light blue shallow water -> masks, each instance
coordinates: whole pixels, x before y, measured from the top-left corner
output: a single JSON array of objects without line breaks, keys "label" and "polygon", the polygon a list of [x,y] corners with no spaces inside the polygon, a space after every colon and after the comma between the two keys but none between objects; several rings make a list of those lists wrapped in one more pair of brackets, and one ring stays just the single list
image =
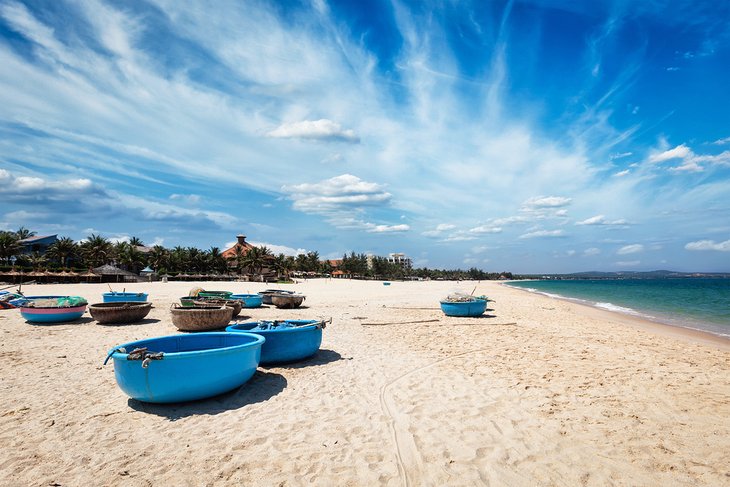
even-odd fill
[{"label": "light blue shallow water", "polygon": [[557,297],[575,299],[595,306],[613,311],[636,315],[667,324],[706,331],[730,338],[730,279],[683,278],[685,279],[633,279],[611,280],[564,280],[512,281],[510,285]]}]

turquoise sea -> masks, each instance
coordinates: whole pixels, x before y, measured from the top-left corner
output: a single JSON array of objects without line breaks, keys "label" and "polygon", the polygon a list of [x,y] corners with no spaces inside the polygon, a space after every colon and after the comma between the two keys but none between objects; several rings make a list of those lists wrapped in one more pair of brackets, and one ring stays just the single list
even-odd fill
[{"label": "turquoise sea", "polygon": [[730,338],[730,279],[722,278],[679,278],[677,279],[627,279],[605,280],[554,280],[512,281],[509,285],[556,297],[569,299],[612,311],[625,313],[672,325],[704,331]]}]

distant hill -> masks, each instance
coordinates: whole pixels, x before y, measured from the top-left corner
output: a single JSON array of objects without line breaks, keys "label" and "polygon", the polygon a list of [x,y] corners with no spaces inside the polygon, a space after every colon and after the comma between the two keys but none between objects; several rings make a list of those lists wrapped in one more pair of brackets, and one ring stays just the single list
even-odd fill
[{"label": "distant hill", "polygon": [[657,270],[653,271],[642,271],[644,272],[628,271],[611,272],[593,271],[564,274],[552,274],[532,275],[532,277],[537,278],[570,279],[651,279],[674,278],[730,278],[730,273],[712,273],[696,272],[692,273],[662,270]]}]

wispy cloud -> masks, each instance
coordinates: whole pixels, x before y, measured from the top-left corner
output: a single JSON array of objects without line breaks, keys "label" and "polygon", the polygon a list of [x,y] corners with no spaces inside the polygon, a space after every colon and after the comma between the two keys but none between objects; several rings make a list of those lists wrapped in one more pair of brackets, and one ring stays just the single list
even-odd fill
[{"label": "wispy cloud", "polygon": [[622,247],[618,249],[616,253],[619,255],[627,255],[636,253],[641,252],[645,249],[643,244],[631,244]]},{"label": "wispy cloud", "polygon": [[296,138],[329,141],[339,141],[353,143],[359,143],[360,139],[352,129],[345,130],[338,124],[330,120],[324,119],[313,121],[306,121],[285,123],[268,133],[268,137],[281,138]]},{"label": "wispy cloud", "polygon": [[716,242],[713,240],[701,240],[687,243],[684,248],[687,250],[696,251],[713,251],[730,252],[730,240],[720,242]]},{"label": "wispy cloud", "polygon": [[520,239],[543,238],[561,237],[565,236],[563,230],[538,230],[529,232],[519,236]]},{"label": "wispy cloud", "polygon": [[627,220],[621,219],[613,220],[609,220],[603,215],[597,215],[575,223],[575,225],[600,226],[624,226],[628,224]]}]

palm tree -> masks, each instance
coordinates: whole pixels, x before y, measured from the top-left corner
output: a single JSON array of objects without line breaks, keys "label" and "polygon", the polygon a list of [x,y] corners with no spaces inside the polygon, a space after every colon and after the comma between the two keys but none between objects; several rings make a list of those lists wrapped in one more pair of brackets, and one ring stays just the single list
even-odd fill
[{"label": "palm tree", "polygon": [[289,278],[289,274],[293,267],[293,259],[290,257],[280,253],[274,259],[272,263],[272,267],[277,273],[277,277],[283,276],[287,281]]},{"label": "palm tree", "polygon": [[169,251],[160,245],[154,245],[148,255],[147,264],[155,270],[159,272],[162,269],[166,269],[168,265],[169,257]]},{"label": "palm tree", "polygon": [[208,268],[213,270],[219,273],[225,273],[227,269],[227,265],[226,261],[218,247],[212,247],[207,251],[208,264]]},{"label": "palm tree", "polygon": [[115,250],[117,261],[129,271],[137,273],[139,269],[144,265],[144,256],[137,248],[137,247],[125,242],[121,242],[116,245]]},{"label": "palm tree", "polygon": [[251,274],[255,274],[260,273],[260,269],[262,268],[265,261],[263,252],[261,247],[251,247],[245,255],[244,261],[243,263],[246,268],[248,268]]},{"label": "palm tree", "polygon": [[88,264],[92,267],[96,267],[110,262],[113,257],[113,246],[111,242],[105,238],[99,235],[91,234],[84,243],[81,244],[81,253]]},{"label": "palm tree", "polygon": [[21,240],[37,235],[35,231],[31,231],[22,226],[15,232],[15,233],[20,241]]},{"label": "palm tree", "polygon": [[140,238],[134,236],[130,238],[129,243],[130,245],[135,247],[140,246],[144,246],[144,244]]},{"label": "palm tree", "polygon": [[71,239],[67,237],[62,237],[50,246],[47,251],[46,254],[48,258],[58,261],[62,267],[67,267],[69,264],[69,260],[76,256],[78,249],[77,244]]},{"label": "palm tree", "polygon": [[12,232],[0,231],[0,258],[7,262],[10,258],[19,253],[23,246],[18,242],[19,240],[17,234]]}]

